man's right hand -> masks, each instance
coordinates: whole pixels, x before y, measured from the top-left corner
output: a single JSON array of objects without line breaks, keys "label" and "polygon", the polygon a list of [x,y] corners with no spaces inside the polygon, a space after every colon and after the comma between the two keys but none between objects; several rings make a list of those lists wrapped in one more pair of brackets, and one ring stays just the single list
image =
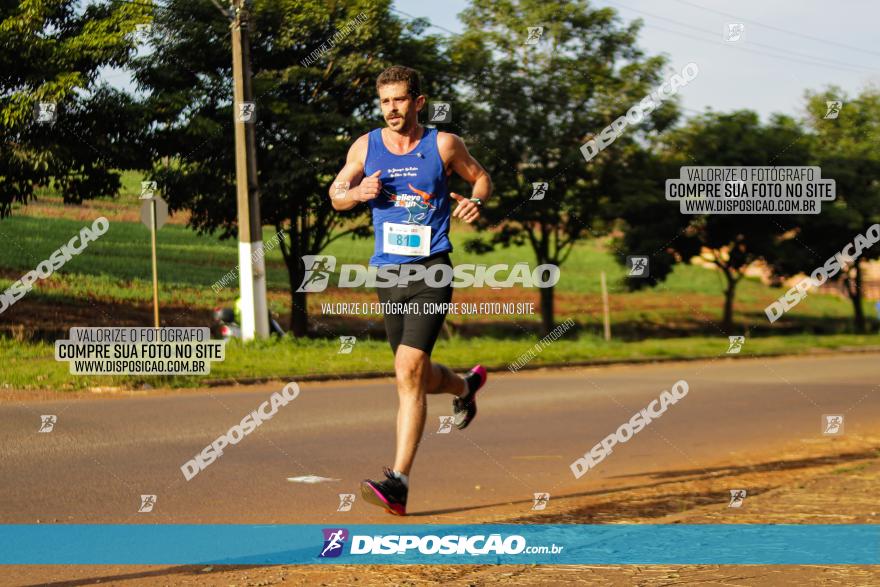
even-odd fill
[{"label": "man's right hand", "polygon": [[382,170],[378,170],[371,175],[363,178],[358,187],[358,192],[355,199],[359,201],[364,202],[377,198],[382,189],[382,184],[379,178]]}]

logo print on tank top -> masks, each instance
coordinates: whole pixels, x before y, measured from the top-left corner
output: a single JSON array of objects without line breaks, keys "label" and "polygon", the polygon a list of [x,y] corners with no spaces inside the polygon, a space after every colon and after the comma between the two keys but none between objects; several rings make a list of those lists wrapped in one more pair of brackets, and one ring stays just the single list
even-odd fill
[{"label": "logo print on tank top", "polygon": [[407,194],[403,193],[395,194],[387,192],[390,201],[394,202],[396,207],[403,207],[407,210],[409,217],[403,224],[424,224],[430,210],[434,210],[437,208],[429,201],[434,197],[433,194],[417,189],[411,183],[407,183],[408,187],[415,193]]}]

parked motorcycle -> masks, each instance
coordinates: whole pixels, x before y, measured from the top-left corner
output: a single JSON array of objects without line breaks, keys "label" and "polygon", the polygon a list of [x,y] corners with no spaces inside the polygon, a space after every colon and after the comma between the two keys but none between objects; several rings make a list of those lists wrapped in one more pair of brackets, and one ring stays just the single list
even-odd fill
[{"label": "parked motorcycle", "polygon": [[[242,331],[235,310],[231,308],[217,307],[213,311],[213,320],[211,328],[211,333],[212,337],[227,340],[235,338],[242,339]],[[270,335],[284,336],[285,332],[270,312],[268,318]]]}]

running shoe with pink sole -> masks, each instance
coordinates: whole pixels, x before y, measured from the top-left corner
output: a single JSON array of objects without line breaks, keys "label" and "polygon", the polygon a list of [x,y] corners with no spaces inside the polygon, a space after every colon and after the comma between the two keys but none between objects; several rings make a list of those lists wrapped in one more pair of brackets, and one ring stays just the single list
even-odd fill
[{"label": "running shoe with pink sole", "polygon": [[453,401],[453,411],[454,423],[459,430],[465,429],[475,417],[477,412],[476,397],[477,392],[484,386],[487,380],[487,370],[481,365],[475,365],[464,377],[470,393],[464,398],[455,398]]},{"label": "running shoe with pink sole", "polygon": [[391,514],[405,516],[408,491],[407,486],[386,467],[384,470],[385,480],[379,482],[368,479],[361,482],[361,495],[365,501],[383,508]]}]

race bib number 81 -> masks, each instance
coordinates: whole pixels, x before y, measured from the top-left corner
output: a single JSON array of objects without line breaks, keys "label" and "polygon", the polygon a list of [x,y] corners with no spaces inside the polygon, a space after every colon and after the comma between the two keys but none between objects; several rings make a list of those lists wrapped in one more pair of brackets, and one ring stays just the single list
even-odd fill
[{"label": "race bib number 81", "polygon": [[426,256],[430,255],[431,231],[431,226],[384,223],[384,238],[383,249],[384,253],[411,256]]}]

